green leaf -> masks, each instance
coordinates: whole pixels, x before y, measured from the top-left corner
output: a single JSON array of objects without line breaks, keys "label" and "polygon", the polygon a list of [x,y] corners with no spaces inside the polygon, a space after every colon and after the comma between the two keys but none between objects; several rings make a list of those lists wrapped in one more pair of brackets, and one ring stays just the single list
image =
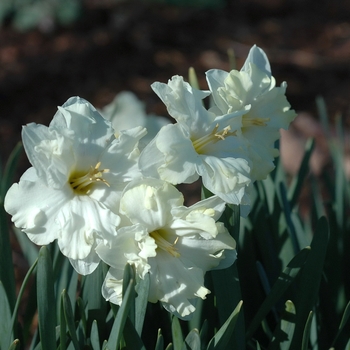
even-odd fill
[{"label": "green leaf", "polygon": [[16,297],[15,288],[15,281],[14,268],[12,260],[12,250],[10,242],[8,225],[7,224],[7,215],[4,210],[2,201],[0,199],[0,281],[2,281],[7,297],[11,312],[15,304]]},{"label": "green leaf", "polygon": [[146,350],[146,349],[142,341],[133,324],[130,320],[131,319],[127,318],[125,323],[125,327],[123,333],[127,348],[129,349],[138,350]]},{"label": "green leaf", "polygon": [[298,292],[295,298],[295,305],[297,310],[296,319],[296,325],[291,348],[301,348],[304,330],[304,326],[309,318],[310,313],[315,307],[318,296],[320,283],[328,244],[329,232],[328,223],[326,217],[321,217],[318,221],[313,239],[311,245],[311,250],[304,267],[298,279]]},{"label": "green leaf", "polygon": [[21,345],[19,339],[15,339],[8,349],[9,350],[19,350],[21,349]]},{"label": "green leaf", "polygon": [[182,332],[179,320],[176,316],[173,316],[172,319],[171,327],[172,333],[173,346],[174,350],[181,350],[183,342],[184,341]]},{"label": "green leaf", "polygon": [[92,348],[94,350],[100,350],[100,342],[98,329],[97,322],[95,319],[92,323],[90,339]]},{"label": "green leaf", "polygon": [[7,349],[10,345],[12,340],[11,337],[12,331],[11,316],[11,312],[8,300],[5,289],[3,285],[2,281],[0,281],[0,308],[1,312],[0,323],[0,349]]},{"label": "green leaf", "polygon": [[183,343],[181,350],[201,350],[201,341],[199,333],[197,329],[192,329],[186,337]]},{"label": "green leaf", "polygon": [[7,297],[11,312],[12,312],[16,301],[15,275],[12,260],[12,250],[10,242],[9,229],[7,223],[7,214],[6,214],[3,206],[5,195],[13,180],[22,148],[22,146],[19,142],[11,153],[1,177],[0,188],[0,281],[2,281]]},{"label": "green leaf", "polygon": [[[196,308],[194,312],[193,311],[192,316],[188,321],[188,329],[191,330],[195,328],[200,329],[202,322],[202,318],[205,317],[204,314],[209,311],[209,313],[213,315],[214,314],[216,313],[215,306],[213,302],[211,304],[210,296],[205,300],[207,301],[205,307],[204,304],[204,300],[200,298],[199,297],[196,303]],[[205,278],[205,282],[204,283],[207,288],[210,289],[208,285],[206,283],[207,280],[209,275],[207,274]],[[212,307],[213,310],[208,310],[208,307]]]},{"label": "green leaf", "polygon": [[288,200],[292,209],[296,204],[300,194],[303,187],[304,182],[306,178],[309,173],[309,162],[313,151],[315,146],[315,139],[309,139],[306,144],[305,148],[305,152],[302,161],[297,175],[293,179],[288,191]]},{"label": "green leaf", "polygon": [[115,350],[119,344],[121,339],[124,328],[125,323],[132,303],[134,303],[135,287],[135,280],[131,279],[123,297],[122,302],[115,319],[113,325],[106,347],[111,350]]},{"label": "green leaf", "polygon": [[303,333],[302,343],[301,350],[308,350],[309,348],[308,343],[309,345],[309,340],[310,336],[311,326],[313,317],[313,313],[311,310],[310,312],[307,319]]},{"label": "green leaf", "polygon": [[270,311],[273,306],[278,302],[295,278],[298,274],[301,269],[304,265],[310,252],[310,248],[304,248],[291,260],[287,266],[280,275],[275,283],[272,287],[270,294],[266,298],[256,314],[255,315],[247,331],[246,338],[249,339],[253,336],[255,332],[260,325],[263,320]]},{"label": "green leaf", "polygon": [[66,291],[67,290],[63,290],[61,295],[64,312],[65,319],[67,324],[68,330],[72,340],[74,348],[77,350],[81,349],[80,348],[79,344],[75,327],[74,314],[73,315],[72,305],[69,297]]},{"label": "green leaf", "polygon": [[164,348],[164,339],[161,333],[161,329],[158,330],[156,345],[155,346],[155,350],[163,350]]},{"label": "green leaf", "polygon": [[348,302],[344,312],[339,326],[338,331],[332,344],[333,347],[337,349],[344,347],[344,340],[350,337],[347,335],[349,334],[350,328],[350,321],[349,323],[350,317],[350,302]]},{"label": "green leaf", "polygon": [[[218,326],[222,326],[230,316],[235,309],[238,303],[242,300],[241,287],[239,277],[237,261],[235,263],[226,269],[210,271],[209,275],[211,276],[213,284],[214,292],[216,299],[216,305],[219,318],[219,322]],[[231,235],[237,242],[239,241],[240,225],[240,210],[239,206],[233,205],[227,205],[223,214],[220,219],[229,231]],[[233,332],[229,347],[235,348],[239,348],[243,347],[245,342],[244,338],[245,328],[243,315],[238,319],[238,323]]]},{"label": "green leaf", "polygon": [[[78,296],[76,303],[79,314],[78,314],[82,324],[85,337],[87,334],[87,321],[85,311],[85,305],[83,300],[79,297]],[[68,292],[68,296],[70,295]],[[92,321],[95,322],[96,320]],[[92,328],[92,323],[91,326]]]},{"label": "green leaf", "polygon": [[42,350],[49,350],[56,349],[56,311],[53,306],[56,304],[54,293],[54,287],[52,263],[49,251],[47,246],[43,246],[39,252],[37,271],[37,300],[38,310],[39,330]]},{"label": "green leaf", "polygon": [[[122,293],[123,297],[126,290],[130,282],[130,281],[134,281],[136,284],[136,275],[134,266],[127,264],[124,269],[123,280],[123,284]],[[132,323],[135,324],[135,305],[136,291],[134,288],[131,293],[133,294],[130,297],[134,302],[130,304],[129,315],[129,317]]]},{"label": "green leaf", "polygon": [[147,307],[150,282],[150,278],[149,274],[146,274],[144,278],[145,279],[140,279],[136,286],[137,298],[136,296],[135,305],[135,328],[140,337],[141,336]]},{"label": "green leaf", "polygon": [[[11,329],[14,330],[18,321],[17,319],[18,311],[22,298],[25,288],[26,287],[30,277],[37,266],[38,261],[38,257],[36,260],[30,268],[27,273],[23,281],[17,297],[16,303],[14,309],[12,316],[11,323]],[[28,298],[29,300],[31,299],[29,298]]]},{"label": "green leaf", "polygon": [[101,290],[102,285],[106,274],[106,265],[101,261],[98,266],[93,273],[83,277],[82,294],[82,299],[87,303],[86,307],[87,317],[87,327],[86,331],[89,335],[91,327],[93,321],[96,320],[99,327],[99,333],[102,339],[106,338],[108,334],[104,334],[104,329],[103,325],[106,319],[107,313],[107,304],[102,295]]},{"label": "green leaf", "polygon": [[198,89],[200,88],[199,85],[197,76],[194,68],[190,66],[188,74],[189,83],[193,88]]},{"label": "green leaf", "polygon": [[295,314],[296,312],[294,304],[288,299],[285,304],[285,309],[282,314],[280,322],[277,326],[274,333],[272,341],[267,350],[289,350],[295,327]]},{"label": "green leaf", "polygon": [[230,316],[214,336],[211,340],[208,345],[207,350],[214,350],[227,349],[227,346],[229,343],[239,315],[243,302],[244,301],[240,301]]},{"label": "green leaf", "polygon": [[232,312],[239,301],[241,296],[241,292],[238,275],[237,264],[236,261],[234,264],[226,269],[211,271],[210,272],[213,282],[214,287],[214,291],[216,298],[216,305],[218,310],[220,325],[224,323]]},{"label": "green leaf", "polygon": [[200,333],[201,343],[203,347],[203,344],[207,344],[208,342],[209,335],[208,334],[208,321],[205,319],[202,326],[200,330]]},{"label": "green leaf", "polygon": [[60,320],[60,349],[58,350],[66,350],[67,337],[66,328],[66,319],[64,309],[63,291],[62,290],[60,301],[60,312],[59,316]]},{"label": "green leaf", "polygon": [[[61,263],[59,263],[59,271],[55,275],[55,289],[56,295],[60,295],[64,289],[67,293],[70,299],[74,301],[76,298],[76,294],[78,282],[78,275],[72,266],[69,260],[65,256]],[[61,300],[57,300],[57,314],[59,314],[61,306]],[[62,256],[61,252],[59,252],[59,255]],[[60,258],[56,260],[61,260]]]}]

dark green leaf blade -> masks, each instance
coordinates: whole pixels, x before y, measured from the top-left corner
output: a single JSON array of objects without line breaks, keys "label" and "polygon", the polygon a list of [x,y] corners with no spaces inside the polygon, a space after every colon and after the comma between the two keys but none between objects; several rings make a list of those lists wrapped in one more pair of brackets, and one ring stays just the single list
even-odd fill
[{"label": "dark green leaf blade", "polygon": [[211,340],[208,345],[207,350],[214,350],[226,349],[229,342],[237,321],[243,302],[244,301],[240,301],[230,316],[214,336]]},{"label": "dark green leaf blade", "polygon": [[318,296],[320,283],[328,245],[329,233],[328,223],[326,217],[321,217],[318,221],[313,239],[311,245],[311,250],[300,276],[298,283],[298,289],[299,291],[296,296],[295,305],[297,311],[296,318],[296,325],[291,348],[301,348],[304,331],[304,327],[309,317],[310,312],[315,308]]},{"label": "dark green leaf blade", "polygon": [[184,341],[182,332],[179,320],[176,316],[173,316],[172,319],[171,329],[172,333],[173,346],[174,350],[181,350],[183,342]]},{"label": "dark green leaf blade", "polygon": [[11,337],[12,332],[11,313],[10,307],[5,289],[3,285],[2,281],[0,281],[0,308],[1,312],[0,323],[0,349],[7,349],[10,345],[12,340]]},{"label": "dark green leaf blade", "polygon": [[63,306],[65,318],[69,333],[71,337],[73,343],[74,349],[79,350],[79,344],[77,335],[75,327],[75,323],[74,318],[71,302],[69,296],[65,290],[62,291],[62,296]]},{"label": "dark green leaf blade", "polygon": [[134,303],[135,293],[135,280],[131,279],[123,297],[123,300],[115,318],[113,325],[106,347],[111,350],[115,350],[120,342],[124,328],[125,323],[132,303]]},{"label": "dark green leaf blade", "polygon": [[201,341],[199,333],[197,329],[192,329],[186,337],[182,346],[181,350],[201,350]]},{"label": "dark green leaf blade", "polygon": [[56,310],[54,309],[56,304],[55,300],[52,262],[48,248],[44,246],[40,249],[37,270],[37,299],[40,337],[42,350],[49,350],[56,349]]},{"label": "dark green leaf blade", "polygon": [[280,275],[278,279],[272,287],[270,294],[266,298],[258,311],[252,321],[247,331],[246,338],[250,339],[268,313],[270,312],[272,307],[277,303],[290,285],[298,274],[300,270],[304,265],[310,252],[310,248],[305,248],[299,252],[290,262]]}]

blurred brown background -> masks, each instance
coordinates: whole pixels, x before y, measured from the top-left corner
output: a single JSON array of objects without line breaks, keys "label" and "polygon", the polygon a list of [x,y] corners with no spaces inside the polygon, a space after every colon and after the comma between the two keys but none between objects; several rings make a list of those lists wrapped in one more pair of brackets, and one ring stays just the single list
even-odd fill
[{"label": "blurred brown background", "polygon": [[[300,115],[288,136],[283,136],[282,150],[286,165],[290,172],[296,171],[306,137],[314,136],[318,139],[318,159],[314,160],[315,166],[328,163],[324,136],[317,122],[315,99],[318,95],[324,96],[332,122],[337,114],[342,116],[342,123],[347,130],[350,126],[350,3],[345,1],[279,0],[244,0],[150,1],[85,0],[76,2],[77,7],[74,19],[66,22],[58,20],[54,11],[42,16],[32,28],[16,28],[17,9],[13,8],[3,17],[0,32],[0,126],[1,160],[5,161],[9,153],[20,139],[21,125],[31,122],[48,124],[58,107],[74,94],[84,97],[97,107],[101,107],[110,102],[117,93],[123,90],[133,91],[146,103],[148,112],[167,115],[164,107],[149,85],[156,80],[165,82],[174,74],[186,76],[190,66],[195,67],[202,88],[206,88],[204,72],[212,68],[229,69],[227,50],[233,49],[237,59],[237,68],[241,66],[251,46],[256,44],[265,50],[271,62],[272,70],[278,85],[283,81],[288,82],[287,96],[292,106]],[[25,13],[20,20],[30,18]]]}]

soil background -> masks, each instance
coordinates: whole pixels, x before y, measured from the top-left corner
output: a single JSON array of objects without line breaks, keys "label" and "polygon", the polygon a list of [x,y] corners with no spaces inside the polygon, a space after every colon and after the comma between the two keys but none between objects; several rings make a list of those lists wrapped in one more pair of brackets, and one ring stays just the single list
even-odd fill
[{"label": "soil background", "polygon": [[337,114],[341,114],[344,126],[350,127],[350,2],[343,1],[281,0],[249,0],[223,1],[221,6],[208,7],[192,6],[189,0],[187,6],[177,6],[151,1],[121,1],[91,0],[82,2],[83,6],[78,20],[66,27],[55,26],[37,28],[26,32],[16,31],[9,22],[5,22],[0,30],[0,129],[1,161],[5,161],[9,153],[20,139],[21,125],[31,122],[48,124],[55,112],[58,105],[62,105],[69,97],[76,95],[83,97],[99,108],[110,102],[119,91],[128,90],[135,92],[146,104],[148,112],[166,115],[165,107],[151,89],[150,84],[155,81],[165,82],[175,74],[187,76],[189,67],[195,67],[202,88],[207,88],[203,72],[212,68],[229,69],[227,50],[233,48],[239,69],[251,46],[256,44],[265,50],[269,58],[278,86],[283,80],[288,82],[287,96],[293,108],[299,113],[307,112],[317,119],[315,96],[324,96],[331,119]]}]

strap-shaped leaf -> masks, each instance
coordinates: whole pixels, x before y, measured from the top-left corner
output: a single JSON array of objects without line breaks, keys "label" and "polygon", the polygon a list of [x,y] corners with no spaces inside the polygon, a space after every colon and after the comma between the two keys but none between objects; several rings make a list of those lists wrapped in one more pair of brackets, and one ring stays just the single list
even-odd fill
[{"label": "strap-shaped leaf", "polygon": [[136,296],[135,305],[135,328],[140,337],[141,336],[148,302],[148,298],[150,282],[150,278],[149,274],[146,274],[144,278],[145,279],[140,279],[136,286],[137,298]]},{"label": "strap-shaped leaf", "polygon": [[[130,282],[132,280],[135,286],[136,280],[136,275],[134,266],[130,265],[131,264],[126,264],[123,275],[123,283],[122,292],[123,298]],[[134,301],[130,305],[129,311],[129,315],[128,315],[132,323],[135,324],[135,306],[136,290],[134,289],[130,292],[133,294],[129,297]]]},{"label": "strap-shaped leaf", "polygon": [[[67,258],[65,256],[60,265],[59,272],[55,276],[55,287],[56,295],[60,295],[64,289],[65,289],[68,294],[69,298],[74,302],[76,298],[77,287],[78,283],[78,273],[74,269]],[[60,309],[60,300],[58,300],[57,307],[58,313]],[[58,253],[62,256],[61,252]]]},{"label": "strap-shaped leaf", "polygon": [[196,89],[200,89],[198,80],[197,75],[194,68],[192,67],[189,68],[188,76],[188,80],[191,86],[192,87]]},{"label": "strap-shaped leaf", "polygon": [[64,309],[63,291],[62,290],[60,301],[60,312],[59,316],[60,320],[60,350],[66,350],[67,346],[67,334],[66,330],[67,328],[67,324]]},{"label": "strap-shaped leaf", "polygon": [[164,348],[164,339],[161,333],[161,329],[158,330],[158,331],[156,343],[155,348],[155,350],[163,350]]},{"label": "strap-shaped leaf", "polygon": [[15,339],[8,349],[9,350],[19,350],[21,349],[21,345],[19,339]]},{"label": "strap-shaped leaf", "polygon": [[121,339],[124,328],[125,323],[132,303],[134,303],[135,291],[135,280],[131,279],[128,286],[125,291],[121,305],[118,311],[107,343],[103,349],[115,350],[118,349],[119,343]]},{"label": "strap-shaped leaf", "polygon": [[288,299],[285,304],[285,309],[282,314],[281,319],[275,330],[273,335],[273,339],[268,348],[268,350],[289,350],[293,335],[295,327],[295,315],[296,311],[293,302]]},{"label": "strap-shaped leaf", "polygon": [[10,243],[9,232],[7,221],[7,217],[3,207],[3,204],[0,198],[0,279],[6,292],[7,297],[11,312],[15,304],[16,297],[15,290],[15,283],[14,268],[12,260],[12,251]]},{"label": "strap-shaped leaf", "polygon": [[311,243],[311,250],[304,267],[298,280],[298,292],[295,299],[295,304],[297,312],[296,317],[296,325],[291,348],[300,349],[302,345],[302,341],[304,330],[304,326],[306,323],[310,313],[314,309],[318,297],[319,289],[328,243],[329,231],[327,219],[323,217],[318,221],[313,239]]},{"label": "strap-shaped leaf", "polygon": [[[11,323],[11,330],[13,331],[15,328],[17,321],[17,317],[18,311],[22,298],[25,288],[26,287],[30,277],[37,266],[38,258],[36,260],[28,271],[23,281],[17,297],[16,303],[14,309],[12,316]],[[8,335],[11,336],[11,334]]]},{"label": "strap-shaped leaf", "polygon": [[[237,262],[236,262],[228,268],[220,270],[211,271],[210,273],[212,280],[216,299],[216,303],[219,319],[219,326],[223,325],[225,321],[229,318],[237,305],[242,299]],[[233,205],[227,205],[223,214],[220,220],[223,222],[233,238],[238,242],[239,238],[240,222],[240,210],[239,206]],[[241,317],[235,329],[230,342],[229,347],[234,347],[241,348],[244,343],[245,326],[243,317]]]},{"label": "strap-shaped leaf", "polygon": [[3,285],[2,281],[0,281],[0,308],[1,312],[0,323],[0,349],[7,349],[10,345],[12,340],[11,337],[12,332],[11,313],[10,307],[4,286]]},{"label": "strap-shaped leaf", "polygon": [[306,144],[305,148],[305,152],[298,172],[293,179],[288,191],[288,198],[291,208],[293,208],[297,202],[303,186],[304,182],[306,178],[309,173],[309,162],[313,151],[315,146],[315,139],[309,139]]},{"label": "strap-shaped leaf", "polygon": [[[79,314],[78,313],[80,320],[81,320],[85,336],[87,335],[87,321],[85,311],[85,304],[83,300],[79,297],[78,297],[76,301],[76,304]],[[68,291],[68,295],[71,299],[71,297]],[[95,322],[96,320],[92,321]],[[92,323],[91,326],[92,328]]]},{"label": "strap-shaped leaf", "polygon": [[95,319],[92,323],[90,338],[91,346],[93,350],[100,350],[100,342],[98,329],[97,322]]},{"label": "strap-shaped leaf", "polygon": [[183,342],[184,341],[179,319],[175,316],[172,317],[172,322],[171,326],[172,334],[173,346],[174,350],[181,350]]},{"label": "strap-shaped leaf", "polygon": [[336,349],[344,347],[344,342],[346,345],[346,343],[349,339],[348,335],[350,331],[350,302],[348,302],[344,312],[339,326],[338,331],[332,345]]},{"label": "strap-shaped leaf", "polygon": [[71,303],[69,296],[66,291],[67,290],[63,290],[62,295],[62,301],[64,313],[65,318],[69,333],[71,337],[74,348],[77,350],[80,348],[76,331],[75,325],[74,316]]},{"label": "strap-shaped leaf", "polygon": [[[99,327],[105,322],[107,313],[107,304],[102,295],[101,289],[105,276],[104,262],[100,262],[100,263],[94,272],[88,275],[83,278],[82,294],[82,298],[86,303],[87,325],[86,328],[87,335],[90,331],[92,322],[96,320]],[[102,334],[102,328],[99,329],[100,334]]]},{"label": "strap-shaped leaf", "polygon": [[211,340],[208,345],[207,350],[215,350],[226,349],[229,347],[227,347],[229,343],[239,315],[243,302],[244,301],[240,301],[230,316],[214,336]]},{"label": "strap-shaped leaf", "polygon": [[303,333],[301,350],[308,350],[309,348],[309,341],[311,329],[311,326],[313,317],[313,313],[311,310],[310,312],[306,321],[306,322]]},{"label": "strap-shaped leaf", "polygon": [[205,319],[201,328],[200,331],[201,344],[207,344],[209,336],[208,333],[208,321],[209,320]]},{"label": "strap-shaped leaf", "polygon": [[197,329],[192,329],[186,337],[183,343],[182,348],[181,350],[201,350],[201,341],[199,333]]},{"label": "strap-shaped leaf", "polygon": [[39,252],[37,271],[37,298],[38,312],[39,330],[42,350],[49,350],[56,349],[56,312],[55,308],[56,302],[54,294],[54,288],[53,271],[51,257],[47,246],[43,246]]},{"label": "strap-shaped leaf", "polygon": [[260,308],[253,319],[247,331],[246,338],[250,339],[268,313],[270,312],[272,307],[277,303],[298,274],[300,270],[304,265],[310,252],[310,248],[305,248],[297,254],[290,262],[280,275],[274,285],[272,286],[270,294],[267,296]]},{"label": "strap-shaped leaf", "polygon": [[123,333],[127,348],[129,349],[138,350],[146,350],[146,349],[142,341],[133,324],[130,320],[131,319],[127,318],[125,324],[124,330]]}]

